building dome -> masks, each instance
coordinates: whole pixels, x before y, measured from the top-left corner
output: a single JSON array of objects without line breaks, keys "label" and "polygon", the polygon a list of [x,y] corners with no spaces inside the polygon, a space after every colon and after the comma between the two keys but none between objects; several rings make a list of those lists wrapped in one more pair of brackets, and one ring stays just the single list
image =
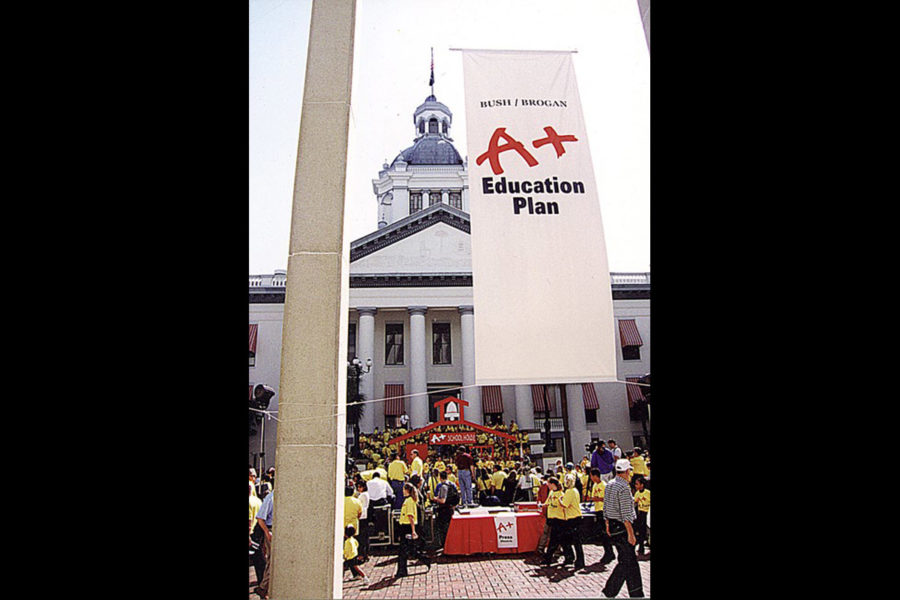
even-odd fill
[{"label": "building dome", "polygon": [[450,141],[441,135],[428,134],[419,138],[414,145],[402,151],[391,163],[392,168],[399,159],[411,165],[463,165],[461,156]]}]

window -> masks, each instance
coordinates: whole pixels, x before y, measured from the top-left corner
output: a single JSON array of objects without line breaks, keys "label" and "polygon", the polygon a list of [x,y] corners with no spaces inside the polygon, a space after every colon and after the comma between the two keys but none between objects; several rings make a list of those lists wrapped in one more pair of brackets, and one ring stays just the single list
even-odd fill
[{"label": "window", "polygon": [[449,204],[453,207],[462,210],[461,193],[457,192],[449,192]]},{"label": "window", "polygon": [[423,119],[420,119],[418,125],[418,129],[419,133],[424,133],[425,129],[425,123]]},{"label": "window", "polygon": [[585,409],[585,419],[586,423],[597,423],[597,409]]},{"label": "window", "polygon": [[429,206],[433,206],[433,205],[441,203],[442,199],[440,192],[431,192],[429,195]]},{"label": "window", "polygon": [[394,324],[388,323],[386,327],[385,365],[403,365],[403,324],[395,323]]},{"label": "window", "polygon": [[410,195],[409,213],[412,214],[422,209],[422,196],[421,192],[411,192]]},{"label": "window", "polygon": [[503,424],[503,417],[502,413],[487,413],[484,415],[485,421],[485,425],[490,426]]},{"label": "window", "polygon": [[356,357],[356,323],[350,323],[348,329],[348,361],[352,361],[353,358]]},{"label": "window", "polygon": [[433,333],[433,364],[438,365],[447,365],[451,364],[451,346],[450,323],[433,323],[432,327]]},{"label": "window", "polygon": [[[437,422],[439,415],[435,403],[450,396],[460,397],[461,391],[453,388],[459,388],[462,384],[459,382],[451,382],[449,383],[435,383],[427,385],[429,409],[429,423]],[[434,391],[436,390],[444,390],[442,391]]]},{"label": "window", "polygon": [[442,120],[442,131],[445,136],[448,132],[448,123],[445,119],[443,122]]},{"label": "window", "polygon": [[623,360],[640,360],[640,346],[623,346],[622,349],[623,356]]},{"label": "window", "polygon": [[428,132],[434,134],[438,133],[438,121],[436,118],[432,118],[429,120],[428,127]]}]

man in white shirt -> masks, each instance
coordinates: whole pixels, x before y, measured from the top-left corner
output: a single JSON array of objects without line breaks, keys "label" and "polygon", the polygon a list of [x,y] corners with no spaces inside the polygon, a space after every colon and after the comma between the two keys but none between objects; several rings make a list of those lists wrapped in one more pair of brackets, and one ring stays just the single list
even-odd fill
[{"label": "man in white shirt", "polygon": [[387,481],[381,478],[380,474],[376,471],[367,483],[367,489],[369,501],[372,506],[376,506],[389,503],[388,497],[393,497],[393,492]]},{"label": "man in white shirt", "polygon": [[611,439],[607,441],[609,451],[612,453],[616,460],[622,459],[622,452],[621,448],[617,447],[616,441]]}]

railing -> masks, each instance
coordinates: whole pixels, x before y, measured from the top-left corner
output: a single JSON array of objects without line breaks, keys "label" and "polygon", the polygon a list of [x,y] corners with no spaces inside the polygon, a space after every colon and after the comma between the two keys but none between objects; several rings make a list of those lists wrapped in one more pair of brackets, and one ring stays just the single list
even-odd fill
[{"label": "railing", "polygon": [[[611,283],[614,285],[650,285],[651,281],[649,272],[644,273],[637,272],[633,273],[610,273]],[[249,287],[286,287],[286,273],[282,272],[277,272],[271,275],[267,274],[249,276]]]}]

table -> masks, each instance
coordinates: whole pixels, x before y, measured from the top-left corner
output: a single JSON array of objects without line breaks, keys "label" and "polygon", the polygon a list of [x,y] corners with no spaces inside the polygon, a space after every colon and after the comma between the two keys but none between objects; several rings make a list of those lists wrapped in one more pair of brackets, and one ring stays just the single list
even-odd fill
[{"label": "table", "polygon": [[[469,555],[479,553],[522,553],[535,551],[543,530],[545,519],[540,512],[517,512],[508,511],[490,513],[484,506],[473,510],[468,514],[453,513],[443,550],[444,555]],[[497,535],[494,524],[494,515],[514,515],[516,519],[518,546],[514,548],[497,548]]]}]

